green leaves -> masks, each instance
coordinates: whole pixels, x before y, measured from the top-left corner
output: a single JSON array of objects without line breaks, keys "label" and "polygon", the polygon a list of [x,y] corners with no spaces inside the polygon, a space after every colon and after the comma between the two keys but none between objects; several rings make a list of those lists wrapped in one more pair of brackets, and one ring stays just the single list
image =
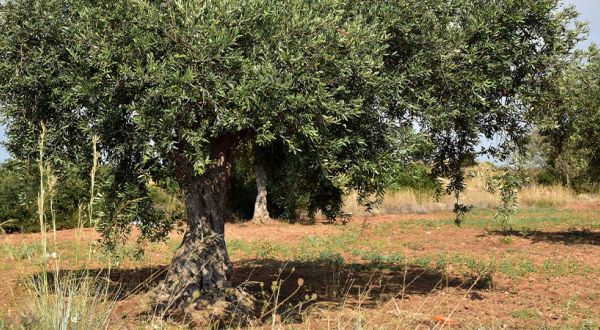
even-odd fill
[{"label": "green leaves", "polygon": [[[531,1],[433,1],[405,2],[404,5],[390,8],[391,51],[385,62],[397,76],[397,115],[406,110],[419,125],[434,147],[433,153],[428,157],[432,162],[434,176],[451,178],[446,191],[457,195],[464,189],[462,167],[479,154],[488,154],[504,159],[526,142],[527,133],[531,128],[532,106],[544,97],[544,86],[549,79],[548,72],[560,65],[562,59],[569,55],[582,31],[580,25],[573,24],[578,14],[570,8],[562,9],[555,0]],[[499,148],[487,148],[480,152],[475,149],[483,137],[489,139],[498,135],[504,137]]]},{"label": "green leaves", "polygon": [[566,59],[562,66],[557,70],[551,72],[552,80],[548,81],[547,95],[538,105],[536,114],[537,132],[540,137],[538,143],[537,154],[543,157],[546,165],[549,169],[560,177],[565,185],[581,190],[592,189],[600,173],[600,154],[597,142],[599,138],[600,126],[600,58],[597,47],[593,45],[586,51],[577,53]]},{"label": "green leaves", "polygon": [[[556,0],[505,0],[351,1],[257,0],[169,1],[9,0],[0,6],[0,100],[7,123],[10,150],[19,158],[31,157],[41,120],[50,128],[48,145],[52,157],[89,167],[91,135],[99,135],[102,161],[112,177],[111,189],[124,189],[114,200],[143,200],[146,193],[142,178],[182,180],[182,173],[176,169],[178,161],[191,164],[193,175],[200,178],[215,159],[211,149],[224,136],[232,136],[239,143],[277,151],[282,158],[272,160],[294,169],[293,180],[310,194],[309,208],[335,218],[341,208],[341,195],[352,188],[366,204],[380,197],[396,164],[419,158],[433,165],[432,175],[451,178],[447,191],[458,196],[464,187],[462,166],[478,154],[475,149],[481,138],[504,134],[506,141],[496,153],[501,157],[522,144],[529,127],[531,104],[542,96],[550,69],[571,50],[580,30],[571,26],[576,14],[572,9],[561,10]],[[148,225],[162,222],[147,213]],[[413,139],[414,127],[420,131],[421,139]]]}]

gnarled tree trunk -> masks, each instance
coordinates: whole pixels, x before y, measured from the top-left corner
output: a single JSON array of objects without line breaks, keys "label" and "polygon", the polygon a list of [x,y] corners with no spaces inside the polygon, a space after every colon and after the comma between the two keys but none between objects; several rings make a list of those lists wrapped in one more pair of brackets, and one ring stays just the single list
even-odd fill
[{"label": "gnarled tree trunk", "polygon": [[196,175],[193,169],[193,165],[182,156],[178,157],[177,166],[178,174],[183,182],[188,219],[188,226],[185,233],[182,244],[174,256],[166,277],[159,288],[157,298],[157,309],[163,311],[180,311],[194,305],[199,300],[213,302],[217,299],[234,300],[226,297],[227,292],[231,293],[229,281],[232,273],[232,264],[228,255],[224,238],[224,222],[226,214],[226,204],[232,158],[237,139],[229,135],[216,140],[212,148],[211,163],[202,176]]},{"label": "gnarled tree trunk", "polygon": [[263,223],[270,218],[267,207],[267,178],[265,169],[264,165],[261,161],[257,160],[255,167],[255,171],[257,190],[257,194],[254,209],[253,217],[252,221],[255,223]]}]

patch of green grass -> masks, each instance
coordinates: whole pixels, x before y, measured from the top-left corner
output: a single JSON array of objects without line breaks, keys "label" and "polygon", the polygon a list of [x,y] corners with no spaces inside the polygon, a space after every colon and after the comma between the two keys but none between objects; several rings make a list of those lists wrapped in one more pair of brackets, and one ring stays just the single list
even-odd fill
[{"label": "patch of green grass", "polygon": [[362,258],[363,260],[375,263],[392,263],[397,264],[402,263],[405,259],[404,255],[400,253],[387,254],[383,254],[376,252],[366,252],[362,254]]},{"label": "patch of green grass", "polygon": [[421,268],[429,268],[432,262],[431,257],[424,255],[426,256],[421,256],[415,259],[414,261],[414,265]]},{"label": "patch of green grass", "polygon": [[555,262],[555,261],[546,260],[542,265],[542,269],[544,273],[548,278],[561,276],[580,275],[585,275],[590,273],[593,271],[589,265],[583,265],[578,262],[574,260],[567,260]]},{"label": "patch of green grass", "polygon": [[536,272],[536,268],[532,260],[526,259],[521,259],[511,258],[509,259],[504,259],[500,260],[497,266],[498,271],[514,279],[523,277]]},{"label": "patch of green grass", "polygon": [[412,250],[417,251],[421,249],[422,249],[422,245],[416,242],[408,241],[410,242],[404,242],[403,245],[409,249]]},{"label": "patch of green grass", "polygon": [[346,227],[342,233],[326,237],[310,236],[303,237],[299,244],[288,249],[287,257],[294,260],[305,261],[318,260],[322,254],[328,255],[341,254],[347,251],[353,251],[359,256],[361,250],[359,246],[360,229],[357,227]]},{"label": "patch of green grass", "polygon": [[405,261],[405,257],[402,253],[382,254],[378,252],[367,251],[361,255],[362,259],[368,263],[368,268],[383,270],[399,271],[403,268]]},{"label": "patch of green grass", "polygon": [[344,265],[345,261],[341,254],[324,251],[320,253],[317,261],[330,265],[340,267]]},{"label": "patch of green grass", "polygon": [[583,330],[589,330],[600,329],[600,323],[593,319],[584,319],[586,320],[582,320],[578,328],[578,329]]},{"label": "patch of green grass", "polygon": [[446,254],[442,253],[438,253],[436,256],[436,260],[435,264],[437,269],[440,270],[445,270],[448,264],[448,258]]},{"label": "patch of green grass", "polygon": [[[518,211],[510,223],[513,230],[520,231],[525,235],[534,233],[540,228],[546,230],[550,228],[567,228],[571,226],[579,227],[584,226],[591,229],[600,228],[600,217],[594,209],[574,211],[570,210],[557,208],[526,208]],[[390,231],[422,229],[441,228],[455,227],[454,218],[450,213],[447,219],[413,219],[377,225],[372,231],[376,234],[386,235]],[[465,228],[486,228],[490,230],[499,230],[503,229],[495,220],[496,210],[491,210],[475,209],[467,214],[461,226]]]},{"label": "patch of green grass", "polygon": [[235,253],[241,253],[245,255],[250,251],[250,245],[247,241],[240,239],[231,239],[226,242],[228,249],[232,254]]},{"label": "patch of green grass", "polygon": [[262,240],[253,243],[250,247],[250,251],[252,251],[256,257],[264,259],[271,258],[281,258],[285,260],[290,260],[293,254],[289,246],[286,244],[264,240]]},{"label": "patch of green grass", "polygon": [[42,255],[42,244],[38,242],[32,243],[25,243],[16,245],[8,244],[4,244],[3,251],[4,255],[9,257],[12,261],[20,261],[27,260],[29,261],[38,256]]},{"label": "patch of green grass", "polygon": [[502,244],[508,245],[513,243],[514,241],[514,239],[512,237],[508,236],[503,236],[498,238],[498,242]]},{"label": "patch of green grass", "polygon": [[510,314],[512,317],[520,319],[525,320],[539,319],[540,315],[540,313],[538,310],[525,308],[526,309],[519,309],[512,312]]},{"label": "patch of green grass", "polygon": [[[588,228],[600,228],[600,217],[595,210],[591,209],[581,210],[574,212],[572,210],[552,208],[538,208],[532,209],[520,209],[515,215],[511,224],[512,230],[521,231],[525,234],[536,232],[535,228],[566,228],[574,226],[585,226]],[[502,229],[494,222],[495,210],[474,210],[467,214],[462,226],[470,228],[488,228],[496,230]],[[441,221],[439,225],[447,225],[446,221]]]}]

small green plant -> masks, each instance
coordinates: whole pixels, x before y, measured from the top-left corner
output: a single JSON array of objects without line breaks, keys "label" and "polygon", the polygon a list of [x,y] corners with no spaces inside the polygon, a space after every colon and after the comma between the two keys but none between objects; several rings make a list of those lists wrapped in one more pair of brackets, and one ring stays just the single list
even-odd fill
[{"label": "small green plant", "polygon": [[37,256],[41,256],[42,247],[40,243],[35,242],[33,243],[26,243],[18,245],[4,244],[4,254],[14,261],[31,260]]},{"label": "small green plant", "polygon": [[322,251],[324,252],[320,252],[318,259],[319,261],[327,264],[330,265],[339,267],[344,265],[345,263],[344,259],[342,255],[338,253],[334,253],[327,251]]},{"label": "small green plant", "polygon": [[515,241],[514,240],[512,237],[508,236],[503,236],[498,238],[498,242],[502,244],[507,245],[511,244]]},{"label": "small green plant", "polygon": [[527,320],[534,319],[536,319],[540,317],[540,312],[536,310],[530,309],[519,309],[510,313],[511,316],[515,318]]},{"label": "small green plant", "polygon": [[437,256],[436,265],[436,269],[441,270],[445,270],[448,264],[447,256],[445,254],[441,253],[440,252]]},{"label": "small green plant", "polygon": [[368,251],[363,253],[361,257],[365,261],[369,262],[369,268],[373,268],[382,270],[387,269],[394,271],[400,270],[405,261],[405,257],[402,253],[384,254],[377,252],[372,251]]},{"label": "small green plant", "polygon": [[248,243],[245,241],[241,239],[233,239],[226,242],[229,249],[232,253],[238,252],[239,251],[245,254],[249,251],[250,247]]},{"label": "small green plant", "polygon": [[258,258],[265,259],[269,257],[273,254],[274,251],[274,247],[272,243],[268,241],[259,241],[255,246],[255,253]]},{"label": "small green plant", "polygon": [[590,267],[586,265],[582,265],[575,260],[562,260],[557,262],[549,260],[545,260],[542,265],[542,269],[547,278],[552,278],[561,276],[576,275],[584,275],[592,271]]},{"label": "small green plant", "polygon": [[514,170],[507,170],[502,174],[490,177],[486,183],[486,189],[491,194],[495,194],[497,190],[499,190],[501,199],[501,204],[495,216],[495,218],[500,224],[503,229],[508,227],[510,221],[519,208],[518,199],[518,193],[530,180],[524,171],[519,167]]},{"label": "small green plant", "polygon": [[593,319],[586,319],[582,321],[579,327],[580,330],[591,330],[598,329],[600,328],[600,324],[598,323]]},{"label": "small green plant", "polygon": [[535,264],[531,260],[527,259],[516,260],[512,259],[502,259],[498,264],[498,270],[502,273],[512,278],[518,278],[523,277],[536,272]]},{"label": "small green plant", "polygon": [[415,258],[414,264],[419,267],[422,268],[429,268],[429,267],[431,263],[431,258],[428,256],[421,256],[416,259]]},{"label": "small green plant", "polygon": [[478,289],[494,289],[494,274],[496,270],[495,262],[489,262],[491,263],[476,260],[472,258],[467,258],[465,263],[467,268],[469,269],[469,273],[466,278],[465,283],[466,286]]}]

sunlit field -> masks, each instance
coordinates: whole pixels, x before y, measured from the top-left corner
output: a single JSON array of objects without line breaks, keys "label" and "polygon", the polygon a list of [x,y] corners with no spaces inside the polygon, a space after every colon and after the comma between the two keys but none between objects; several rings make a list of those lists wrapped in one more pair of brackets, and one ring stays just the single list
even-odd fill
[{"label": "sunlit field", "polygon": [[[226,225],[227,245],[234,263],[233,283],[251,294],[256,303],[254,315],[225,325],[230,327],[310,329],[349,328],[440,328],[444,327],[479,328],[557,328],[596,329],[600,324],[600,220],[600,204],[590,197],[583,202],[573,194],[573,202],[524,207],[507,226],[501,227],[494,219],[495,210],[476,210],[469,214],[461,227],[455,227],[452,212],[408,213],[395,215],[355,216],[348,225],[320,223],[313,225],[288,224],[275,221],[262,225],[240,223]],[[98,236],[92,229],[74,229],[48,234],[48,253],[44,259],[39,234],[4,235],[2,239],[1,286],[2,326],[9,328],[20,326],[41,328],[53,322],[64,322],[71,328],[87,328],[87,324],[97,324],[110,328],[179,328],[194,325],[211,325],[211,319],[182,318],[175,320],[165,320],[151,310],[152,292],[164,275],[171,258],[181,239],[180,235],[172,234],[166,242],[147,246],[145,255],[135,257],[136,247],[131,245],[126,246],[109,256],[95,243]],[[40,285],[42,276],[47,276],[45,287]],[[52,317],[63,321],[45,320]]]}]

